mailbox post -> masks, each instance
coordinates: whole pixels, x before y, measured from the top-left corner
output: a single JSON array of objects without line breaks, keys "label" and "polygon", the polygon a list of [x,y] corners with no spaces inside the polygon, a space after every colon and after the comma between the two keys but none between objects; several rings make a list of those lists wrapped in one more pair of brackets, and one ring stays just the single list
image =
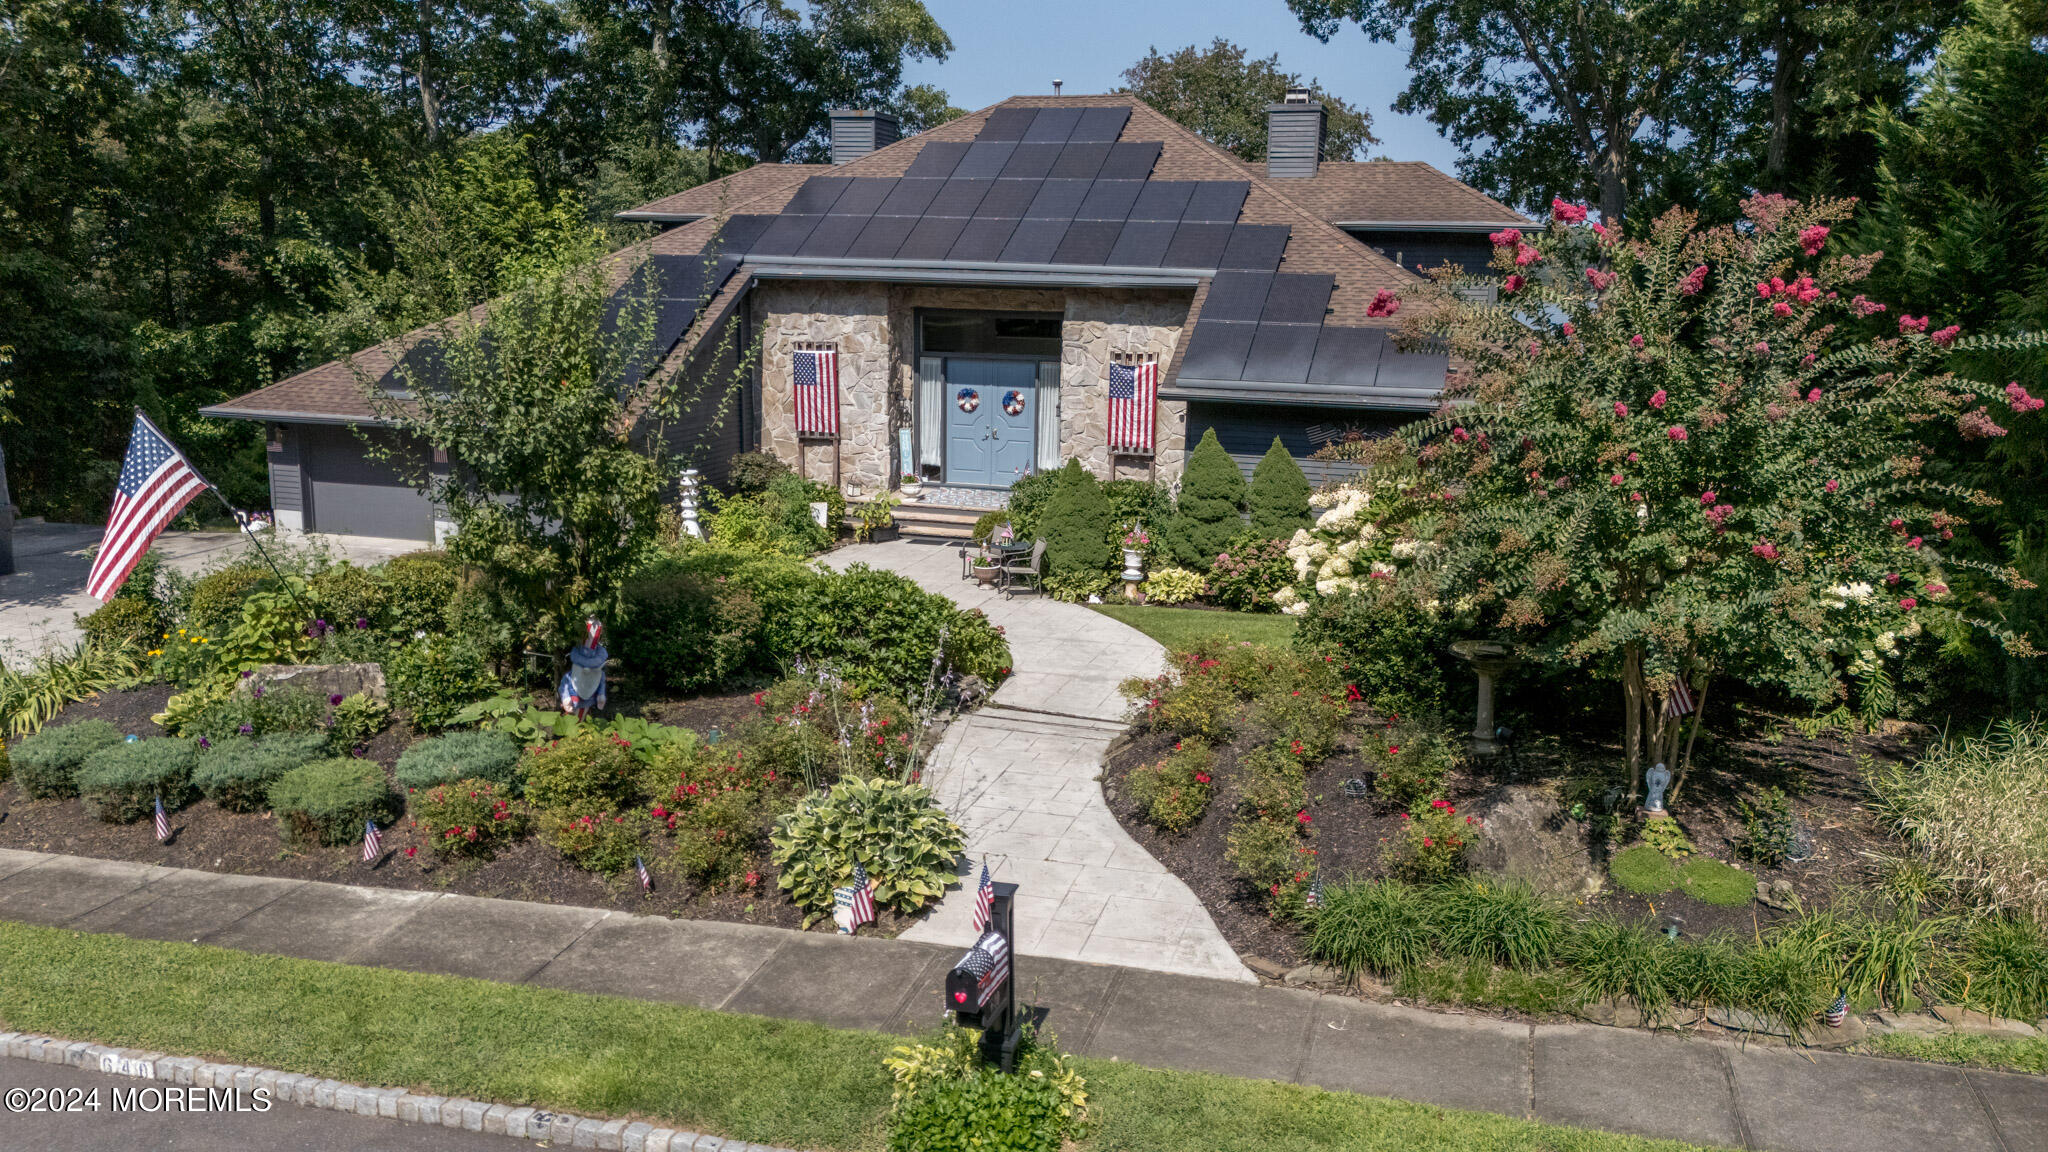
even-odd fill
[{"label": "mailbox post", "polygon": [[1014,1071],[1015,1057],[1021,1035],[1021,1021],[1015,1003],[1014,902],[1017,884],[995,882],[988,929],[974,947],[949,971],[945,984],[945,1002],[961,1026],[981,1030],[980,1050],[983,1063],[999,1067],[1005,1073]]}]

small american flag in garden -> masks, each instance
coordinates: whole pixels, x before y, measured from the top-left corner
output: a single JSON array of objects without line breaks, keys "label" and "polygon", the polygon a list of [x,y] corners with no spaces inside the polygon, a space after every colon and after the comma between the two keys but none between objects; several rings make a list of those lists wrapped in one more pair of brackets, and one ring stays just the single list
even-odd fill
[{"label": "small american flag in garden", "polygon": [[1695,704],[1685,679],[1681,677],[1674,681],[1673,688],[1666,698],[1664,712],[1667,717],[1674,718],[1684,716],[1694,711]]},{"label": "small american flag in garden", "polygon": [[375,862],[381,854],[381,835],[373,821],[366,821],[362,856],[363,862]]},{"label": "small american flag in garden", "polygon": [[135,415],[129,444],[103,538],[88,575],[86,594],[103,601],[111,598],[164,527],[198,494],[210,487],[160,431],[138,410]]},{"label": "small american flag in garden", "polygon": [[1305,906],[1310,909],[1320,909],[1323,904],[1323,880],[1318,876],[1311,881],[1305,897]]},{"label": "small american flag in garden", "polygon": [[636,855],[634,863],[638,878],[644,892],[651,893],[652,884],[650,874],[641,857]]},{"label": "small american flag in garden", "polygon": [[839,433],[839,405],[836,346],[795,349],[793,361],[795,430],[801,436],[837,437]]},{"label": "small american flag in garden", "polygon": [[159,794],[154,801],[154,829],[156,837],[160,843],[167,842],[170,836],[170,828],[168,822],[167,815]]},{"label": "small american flag in garden", "polygon": [[1110,450],[1122,453],[1149,455],[1154,451],[1159,376],[1156,356],[1125,356],[1112,361],[1109,371],[1107,432]]},{"label": "small american flag in garden", "polygon": [[1848,1000],[1845,989],[1838,994],[1836,999],[1826,1013],[1824,1018],[1827,1025],[1832,1028],[1842,1027],[1845,1022],[1848,1008]]},{"label": "small american flag in garden", "polygon": [[979,933],[986,929],[991,919],[994,890],[992,878],[985,857],[976,893],[972,924],[973,930]]},{"label": "small american flag in garden", "polygon": [[854,872],[851,885],[854,890],[852,909],[852,927],[857,928],[863,924],[875,922],[876,917],[873,895],[873,884],[863,866],[857,863]]},{"label": "small american flag in garden", "polygon": [[1008,977],[1010,966],[1010,954],[1006,939],[998,932],[991,930],[983,933],[976,943],[955,967],[975,975],[977,982],[977,1009],[986,1006]]}]

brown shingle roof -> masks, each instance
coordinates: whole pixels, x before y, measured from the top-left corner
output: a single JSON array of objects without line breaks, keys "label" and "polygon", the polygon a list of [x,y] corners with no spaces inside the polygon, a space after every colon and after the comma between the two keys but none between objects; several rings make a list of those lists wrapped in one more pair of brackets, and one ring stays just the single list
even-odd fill
[{"label": "brown shingle roof", "polygon": [[684,222],[729,212],[737,205],[756,199],[765,193],[786,187],[792,191],[809,176],[834,170],[832,164],[757,164],[744,170],[644,204],[617,214],[620,219],[665,222]]},{"label": "brown shingle roof", "polygon": [[1325,162],[1320,165],[1316,176],[1272,181],[1290,198],[1329,223],[1427,224],[1465,223],[1503,226],[1508,224],[1527,225],[1530,221],[1505,205],[1422,161]]}]

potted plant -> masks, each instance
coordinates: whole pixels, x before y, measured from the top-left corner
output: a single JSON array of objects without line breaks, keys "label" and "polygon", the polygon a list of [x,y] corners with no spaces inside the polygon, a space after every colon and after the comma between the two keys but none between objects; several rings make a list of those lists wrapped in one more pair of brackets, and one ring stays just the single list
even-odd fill
[{"label": "potted plant", "polygon": [[1151,541],[1141,525],[1134,524],[1131,529],[1122,539],[1124,570],[1121,578],[1128,582],[1135,582],[1143,579],[1143,555],[1142,550],[1150,545]]},{"label": "potted plant", "polygon": [[901,492],[904,497],[916,497],[921,490],[921,483],[919,478],[916,474],[906,472],[901,475],[899,486]]},{"label": "potted plant", "polygon": [[893,510],[901,501],[892,494],[883,493],[861,507],[856,515],[856,539],[860,542],[884,542],[896,539],[898,533],[893,518]]}]

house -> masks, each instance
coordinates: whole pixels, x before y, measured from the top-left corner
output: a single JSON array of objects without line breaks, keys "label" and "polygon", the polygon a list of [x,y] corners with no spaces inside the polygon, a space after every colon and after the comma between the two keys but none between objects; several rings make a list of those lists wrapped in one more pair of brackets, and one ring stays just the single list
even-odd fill
[{"label": "house", "polygon": [[[1395,346],[1393,319],[1371,313],[1375,296],[1416,284],[1416,268],[1450,261],[1476,271],[1491,255],[1485,233],[1529,221],[1424,163],[1323,161],[1323,109],[1302,92],[1269,107],[1270,158],[1249,166],[1130,96],[1019,96],[905,140],[886,114],[834,113],[831,165],[759,165],[619,214],[663,229],[642,247],[662,286],[656,353],[690,379],[744,375],[734,412],[716,419],[711,402],[669,432],[714,482],[738,451],[770,451],[807,476],[868,495],[919,477],[928,507],[992,507],[1019,476],[1077,458],[1103,478],[1176,479],[1188,446],[1208,427],[1249,467],[1277,435],[1297,457],[1346,428],[1385,429],[1437,405],[1448,361],[1443,353]],[[286,528],[427,539],[437,536],[433,508],[364,449],[363,437],[385,437],[360,381],[397,389],[396,365],[433,346],[429,329],[204,410],[208,415],[266,422],[276,520]],[[1133,396],[1112,410],[1111,390]]]}]

